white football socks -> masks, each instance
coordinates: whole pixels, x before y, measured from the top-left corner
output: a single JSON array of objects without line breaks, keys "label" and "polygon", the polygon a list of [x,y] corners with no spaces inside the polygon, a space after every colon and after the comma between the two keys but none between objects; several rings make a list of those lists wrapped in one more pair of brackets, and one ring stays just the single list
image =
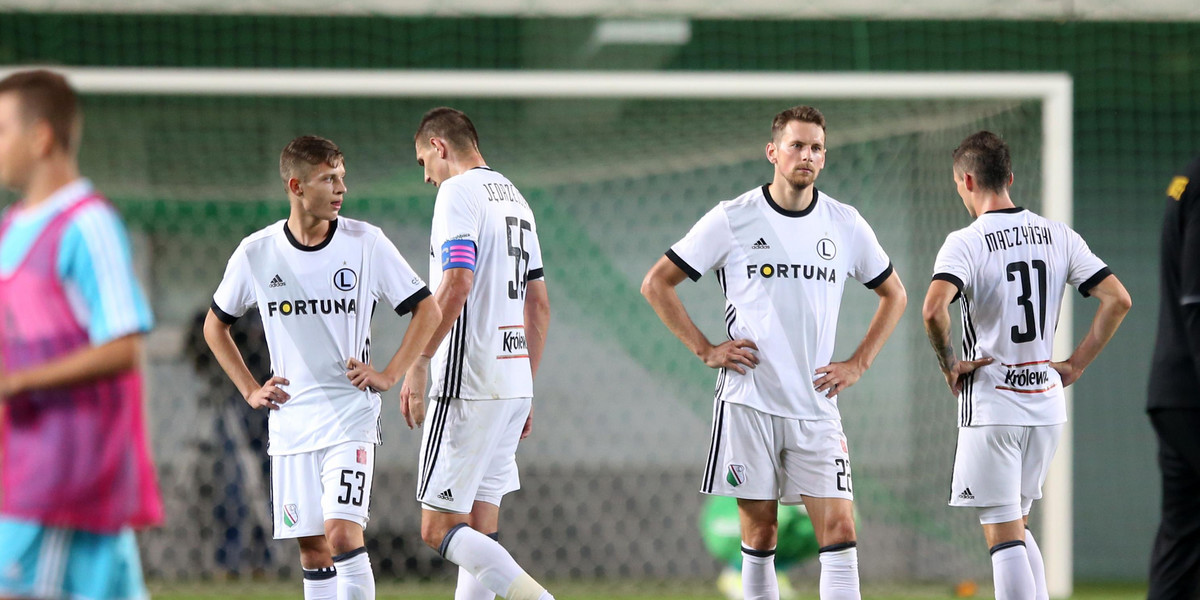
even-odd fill
[{"label": "white football socks", "polygon": [[302,568],[304,580],[303,579],[304,600],[337,600],[337,570],[331,566],[317,569],[306,569]]},{"label": "white football socks", "polygon": [[337,580],[338,600],[375,600],[375,582],[365,546],[360,548],[333,557],[338,575]]},{"label": "white football socks", "polygon": [[822,547],[819,551],[819,558],[821,565],[821,570],[819,584],[819,597],[823,600],[861,600],[856,542],[851,541]]},{"label": "white football socks", "polygon": [[1038,545],[1033,535],[1031,530],[1026,529],[1025,534],[1025,540],[1028,557],[1034,579],[1036,592],[1035,600],[1049,600],[1048,588],[1047,586],[1044,561]]},{"label": "white football socks", "polygon": [[778,586],[775,568],[775,549],[765,550],[759,550],[748,548],[743,544],[741,548],[742,554],[742,586],[745,600],[779,600]]},{"label": "white football socks", "polygon": [[[491,590],[484,586],[468,571],[465,568],[459,567],[458,578],[455,590],[455,600],[493,600],[497,597]],[[492,539],[498,541],[498,533],[485,534]]]},{"label": "white football socks", "polygon": [[998,544],[991,549],[991,558],[995,590],[995,596],[997,600],[1028,600],[1035,597],[1036,586],[1025,543],[1018,540]]},{"label": "white football socks", "polygon": [[465,569],[482,585],[506,600],[553,600],[553,596],[522,570],[508,552],[497,542],[464,524],[459,524],[447,533],[441,545],[441,554],[447,559]]}]

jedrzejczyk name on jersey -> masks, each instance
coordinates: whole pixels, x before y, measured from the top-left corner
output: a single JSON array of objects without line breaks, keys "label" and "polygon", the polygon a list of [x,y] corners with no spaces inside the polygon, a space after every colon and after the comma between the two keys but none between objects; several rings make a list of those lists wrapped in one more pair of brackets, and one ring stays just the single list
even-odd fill
[{"label": "jedrzejczyk name on jersey", "polygon": [[985,213],[967,227],[949,234],[936,259],[933,279],[946,281],[958,287],[963,325],[963,359],[973,360],[990,356],[995,361],[967,376],[959,400],[959,426],[995,425],[1031,426],[1064,423],[1067,417],[1060,376],[1051,366],[1053,344],[1065,283],[1076,287],[1083,295],[1111,273],[1078,234],[1065,225],[1018,207]]},{"label": "jedrzejczyk name on jersey", "polygon": [[380,302],[404,315],[431,292],[378,227],[359,221],[338,217],[326,242],[310,247],[299,245],[281,220],[245,238],[232,255],[224,277],[212,300],[216,316],[229,323],[255,305],[260,309],[274,374],[290,380],[285,388],[291,398],[269,417],[269,451],[272,456],[307,452],[349,441],[379,443],[380,396],[372,391],[359,391],[346,378],[346,362],[351,357],[370,363],[370,320],[376,304]]},{"label": "jedrzejczyk name on jersey", "polygon": [[434,291],[441,284],[444,268],[456,265],[474,269],[473,283],[462,313],[432,359],[430,368],[431,396],[478,400],[533,397],[533,386],[524,328],[524,302],[527,282],[543,278],[543,267],[534,215],[519,190],[502,175],[485,167],[479,167],[447,179],[439,185],[431,230],[430,283]]},{"label": "jedrzejczyk name on jersey", "polygon": [[840,419],[836,401],[814,391],[812,383],[815,370],[832,360],[840,303],[846,279],[854,278],[872,289],[882,284],[893,271],[889,260],[866,221],[854,209],[814,189],[814,200],[805,211],[787,211],[774,202],[766,185],[720,204],[704,216],[682,240],[673,245],[666,255],[694,280],[713,269],[727,301],[725,313],[728,339],[751,339],[758,347],[759,364],[744,375],[723,368],[718,375],[716,398],[778,416],[809,420]]}]

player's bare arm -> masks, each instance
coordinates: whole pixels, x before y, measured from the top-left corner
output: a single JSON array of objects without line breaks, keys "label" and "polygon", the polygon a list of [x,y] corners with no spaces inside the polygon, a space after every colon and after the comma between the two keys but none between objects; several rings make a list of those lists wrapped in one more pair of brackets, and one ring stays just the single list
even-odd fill
[{"label": "player's bare arm", "polygon": [[278,410],[281,404],[289,399],[290,395],[280,386],[288,385],[288,380],[282,377],[274,376],[260,386],[246,365],[230,333],[230,325],[222,322],[210,308],[203,327],[204,337],[219,364],[250,406],[256,409],[265,407],[271,410]]},{"label": "player's bare arm", "polygon": [[0,377],[0,401],[9,396],[24,392],[73,385],[105,377],[135,368],[140,360],[143,343],[143,334],[130,334],[97,346],[89,346],[30,369],[3,373]]},{"label": "player's bare arm", "polygon": [[[550,306],[547,287],[544,280],[534,280],[527,283],[524,307],[524,325],[532,377],[535,377],[542,357],[550,320]],[[530,411],[520,437],[522,440],[528,437],[532,431],[533,405],[531,404]]]},{"label": "player's bare arm", "polygon": [[442,280],[433,296],[440,311],[440,321],[418,356],[407,370],[401,390],[401,408],[409,427],[419,426],[423,423],[425,415],[424,403],[427,386],[430,361],[442,341],[449,332],[462,312],[474,281],[474,271],[464,268],[454,268],[444,271]]},{"label": "player's bare arm", "polygon": [[952,394],[957,397],[962,387],[962,376],[994,361],[990,357],[972,361],[961,361],[955,356],[951,342],[951,320],[948,307],[958,293],[958,289],[954,284],[941,280],[933,280],[926,296],[923,307],[923,316],[926,332],[948,386]]},{"label": "player's bare arm", "polygon": [[1059,373],[1064,387],[1068,386],[1077,381],[1084,371],[1099,354],[1115,333],[1125,316],[1132,307],[1132,300],[1127,291],[1115,275],[1110,275],[1088,291],[1089,295],[1098,299],[1100,303],[1087,333],[1068,359],[1050,364]]},{"label": "player's bare arm", "polygon": [[907,301],[906,291],[897,273],[893,271],[891,275],[880,285],[874,289],[879,298],[877,309],[862,340],[856,350],[847,361],[831,363],[816,370],[815,390],[830,398],[855,384],[870,366],[895,328],[906,307]]},{"label": "player's bare arm", "polygon": [[744,375],[747,368],[753,369],[759,361],[754,351],[758,349],[755,343],[748,339],[730,340],[714,346],[698,328],[688,314],[675,289],[688,275],[664,255],[648,272],[642,283],[641,292],[667,327],[698,357],[710,368],[727,368]]},{"label": "player's bare arm", "polygon": [[381,392],[388,390],[396,384],[412,365],[441,321],[441,311],[432,296],[426,296],[412,310],[412,317],[399,348],[383,371],[378,371],[371,366],[353,358],[349,359],[347,376],[355,387],[364,391],[369,387]]}]

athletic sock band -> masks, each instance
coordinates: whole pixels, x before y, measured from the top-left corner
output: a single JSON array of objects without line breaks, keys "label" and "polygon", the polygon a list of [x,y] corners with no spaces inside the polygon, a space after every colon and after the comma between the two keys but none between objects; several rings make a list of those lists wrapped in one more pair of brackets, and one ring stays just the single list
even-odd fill
[{"label": "athletic sock band", "polygon": [[1024,540],[1014,540],[1012,541],[1004,542],[994,545],[989,551],[990,554],[994,554],[1000,551],[1017,546],[1025,546],[1026,544]]},{"label": "athletic sock band", "polygon": [[367,552],[366,546],[363,546],[342,554],[335,555],[332,560],[336,563],[345,561],[359,555]]},{"label": "athletic sock band", "polygon": [[746,555],[762,558],[770,557],[776,555],[776,549],[764,550],[760,550],[749,548],[742,544],[741,551]]},{"label": "athletic sock band", "polygon": [[857,544],[855,540],[846,542],[833,544],[819,548],[818,553],[835,552],[851,548],[856,548]]},{"label": "athletic sock band", "polygon": [[330,579],[337,576],[336,568],[333,566],[316,569],[306,569],[302,568],[304,579],[316,581]]},{"label": "athletic sock band", "polygon": [[459,523],[447,531],[439,547],[438,553],[445,558],[447,548],[454,535],[463,527],[468,527],[468,523]]}]

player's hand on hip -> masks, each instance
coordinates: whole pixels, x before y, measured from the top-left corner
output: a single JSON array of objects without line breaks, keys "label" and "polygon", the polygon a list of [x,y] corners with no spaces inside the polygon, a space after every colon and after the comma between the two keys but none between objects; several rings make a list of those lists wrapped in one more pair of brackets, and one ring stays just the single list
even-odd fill
[{"label": "player's hand on hip", "polygon": [[246,399],[249,405],[256,409],[265,407],[271,410],[278,410],[283,403],[290,399],[290,395],[279,386],[288,385],[289,381],[283,377],[273,376],[261,387],[257,390],[251,393]]},{"label": "player's hand on hip", "polygon": [[975,360],[962,360],[956,361],[950,371],[944,373],[948,387],[954,396],[958,397],[963,387],[964,383],[963,378],[979,368],[994,362],[992,357]]},{"label": "player's hand on hip", "polygon": [[1078,380],[1084,371],[1075,367],[1069,361],[1051,362],[1050,367],[1059,373],[1062,384],[1064,388],[1072,384]]},{"label": "player's hand on hip", "polygon": [[813,385],[816,392],[825,394],[826,398],[832,398],[853,385],[859,380],[866,369],[850,360],[841,362],[834,362],[815,370]]},{"label": "player's hand on hip", "polygon": [[759,360],[754,351],[759,350],[753,341],[745,339],[727,341],[709,348],[701,357],[705,364],[712,368],[727,368],[744,375],[747,368],[752,369],[758,364]]},{"label": "player's hand on hip", "polygon": [[375,370],[372,366],[352,358],[347,361],[347,377],[356,388],[366,391],[368,387],[380,392],[386,391],[391,388],[395,382],[385,374]]}]

